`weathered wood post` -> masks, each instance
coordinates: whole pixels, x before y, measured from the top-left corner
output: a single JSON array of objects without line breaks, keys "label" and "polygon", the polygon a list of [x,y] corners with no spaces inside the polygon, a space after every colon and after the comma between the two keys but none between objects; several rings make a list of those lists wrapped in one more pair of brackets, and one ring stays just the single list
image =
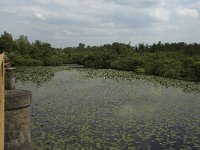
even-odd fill
[{"label": "weathered wood post", "polygon": [[26,90],[15,90],[15,68],[7,67],[5,73],[5,90],[6,88],[5,95],[5,144],[4,149],[7,150],[30,150],[32,149],[31,145],[30,128],[30,109],[29,107],[31,103],[31,92]]},{"label": "weathered wood post", "polygon": [[2,54],[0,54],[0,150],[3,150],[4,148],[4,78],[5,80],[4,75],[4,55]]}]

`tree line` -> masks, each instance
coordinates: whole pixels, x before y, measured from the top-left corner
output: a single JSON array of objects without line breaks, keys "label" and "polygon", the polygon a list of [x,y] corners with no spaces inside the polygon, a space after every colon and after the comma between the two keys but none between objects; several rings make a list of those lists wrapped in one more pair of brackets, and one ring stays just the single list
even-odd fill
[{"label": "tree line", "polygon": [[42,42],[38,40],[34,42],[29,42],[27,36],[21,35],[17,39],[13,39],[12,35],[6,32],[4,32],[0,37],[0,53],[5,52],[8,57],[11,61],[12,65],[19,66],[55,66],[72,63],[80,64],[86,67],[95,68],[116,69],[128,71],[132,71],[139,74],[155,75],[169,78],[180,79],[190,81],[200,81],[200,44],[196,43],[188,44],[183,42],[175,43],[163,43],[159,42],[151,45],[141,43],[137,45],[133,46],[129,44],[119,43],[106,44],[101,46],[87,46],[81,42],[77,47],[54,48],[48,43]]}]

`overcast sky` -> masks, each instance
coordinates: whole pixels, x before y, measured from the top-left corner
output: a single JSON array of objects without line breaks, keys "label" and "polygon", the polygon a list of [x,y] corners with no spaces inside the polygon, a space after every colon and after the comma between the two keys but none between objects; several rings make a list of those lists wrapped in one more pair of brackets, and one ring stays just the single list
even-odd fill
[{"label": "overcast sky", "polygon": [[87,45],[99,45],[107,43],[118,42],[129,43],[130,41],[133,45],[139,43],[151,43],[160,41],[165,42],[177,42],[181,41],[186,42],[200,42],[200,0],[0,0],[0,33],[6,31],[10,33],[15,37],[16,37],[22,34],[27,35],[31,41],[38,39],[42,41],[51,43],[53,46],[58,47],[75,46],[81,42]]}]

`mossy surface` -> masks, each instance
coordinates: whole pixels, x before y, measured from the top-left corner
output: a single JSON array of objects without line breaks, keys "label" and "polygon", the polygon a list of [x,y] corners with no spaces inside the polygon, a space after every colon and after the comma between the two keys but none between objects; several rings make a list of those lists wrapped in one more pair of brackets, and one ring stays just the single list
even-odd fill
[{"label": "mossy surface", "polygon": [[58,67],[34,67],[32,68],[24,68],[18,69],[17,76],[17,88],[31,90],[33,95],[33,101],[31,109],[31,132],[33,148],[37,150],[42,149],[79,149],[92,150],[97,149],[116,150],[129,149],[127,150],[169,149],[200,149],[200,83],[187,82],[150,76],[138,75],[128,72],[112,70],[97,70],[80,68]]}]

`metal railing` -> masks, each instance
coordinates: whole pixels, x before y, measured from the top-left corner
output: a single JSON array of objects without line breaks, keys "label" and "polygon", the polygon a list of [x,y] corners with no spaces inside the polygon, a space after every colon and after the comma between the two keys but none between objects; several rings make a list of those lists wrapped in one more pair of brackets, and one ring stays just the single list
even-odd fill
[{"label": "metal railing", "polygon": [[4,71],[4,54],[0,54],[0,150],[4,150],[4,107],[5,103],[4,96],[4,84],[5,80]]}]

